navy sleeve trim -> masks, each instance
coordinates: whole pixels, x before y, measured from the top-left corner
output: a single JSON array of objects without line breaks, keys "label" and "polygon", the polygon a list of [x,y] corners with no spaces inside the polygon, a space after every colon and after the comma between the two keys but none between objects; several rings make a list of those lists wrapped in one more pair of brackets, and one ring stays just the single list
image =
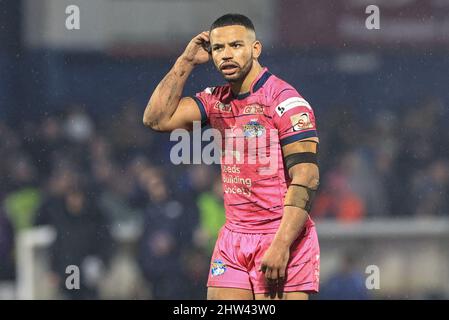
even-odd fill
[{"label": "navy sleeve trim", "polygon": [[195,101],[197,104],[201,114],[201,123],[204,124],[207,122],[207,115],[205,107],[203,103],[198,97],[192,96],[192,97]]},{"label": "navy sleeve trim", "polygon": [[315,130],[311,130],[303,132],[293,135],[283,139],[282,138],[280,142],[282,147],[283,146],[284,146],[297,141],[307,138],[313,137],[317,137],[317,131]]}]

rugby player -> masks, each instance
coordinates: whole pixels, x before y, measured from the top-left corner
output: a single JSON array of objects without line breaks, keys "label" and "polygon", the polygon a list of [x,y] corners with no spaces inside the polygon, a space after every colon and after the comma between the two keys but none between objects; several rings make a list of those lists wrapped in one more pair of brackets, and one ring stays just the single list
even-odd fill
[{"label": "rugby player", "polygon": [[[318,141],[314,112],[309,103],[290,85],[274,75],[258,61],[262,51],[262,43],[257,39],[254,25],[248,17],[238,14],[227,14],[215,20],[209,31],[203,31],[191,40],[172,68],[155,89],[146,107],[143,118],[144,124],[154,130],[167,132],[180,128],[192,130],[194,121],[199,121],[223,132],[227,130],[236,133],[234,137],[241,145],[254,138],[269,137],[269,141],[264,150],[278,165],[276,170],[269,172],[263,170],[264,165],[247,161],[233,163],[221,162],[226,216],[226,221],[219,234],[212,257],[207,287],[207,299],[308,299],[310,293],[319,292],[319,245],[314,222],[309,215],[313,199],[319,184],[319,170],[317,162]],[[211,61],[225,79],[226,85],[208,88],[192,97],[181,97],[184,85],[195,66]],[[246,149],[244,155],[233,154],[248,161],[249,155]],[[277,133],[275,137],[268,134],[273,130]],[[274,150],[266,150],[274,145]]]}]

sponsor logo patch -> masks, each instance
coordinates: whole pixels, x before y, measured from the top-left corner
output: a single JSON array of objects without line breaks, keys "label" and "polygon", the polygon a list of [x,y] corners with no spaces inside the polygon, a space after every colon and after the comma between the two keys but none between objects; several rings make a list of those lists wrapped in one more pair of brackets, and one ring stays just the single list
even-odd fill
[{"label": "sponsor logo patch", "polygon": [[247,106],[244,108],[243,114],[263,114],[264,112],[264,107],[260,105],[256,104],[252,104]]},{"label": "sponsor logo patch", "polygon": [[225,104],[221,102],[217,102],[214,106],[214,109],[216,109],[222,112],[228,112],[230,113],[232,108],[231,104]]},{"label": "sponsor logo patch", "polygon": [[305,99],[297,97],[293,97],[287,99],[278,105],[275,109],[276,113],[282,118],[283,114],[292,109],[296,107],[305,107],[311,110],[312,110],[311,106],[309,104]]},{"label": "sponsor logo patch", "polygon": [[290,117],[291,122],[293,127],[293,131],[299,131],[313,128],[313,125],[311,121],[308,113],[304,112],[304,113],[297,114]]}]

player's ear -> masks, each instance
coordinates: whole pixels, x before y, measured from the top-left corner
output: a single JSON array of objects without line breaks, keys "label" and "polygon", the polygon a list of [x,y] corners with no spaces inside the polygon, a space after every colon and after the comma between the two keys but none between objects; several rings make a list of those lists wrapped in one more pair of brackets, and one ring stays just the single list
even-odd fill
[{"label": "player's ear", "polygon": [[259,58],[260,54],[261,56],[262,49],[262,45],[260,41],[258,40],[256,40],[253,44],[253,58]]}]

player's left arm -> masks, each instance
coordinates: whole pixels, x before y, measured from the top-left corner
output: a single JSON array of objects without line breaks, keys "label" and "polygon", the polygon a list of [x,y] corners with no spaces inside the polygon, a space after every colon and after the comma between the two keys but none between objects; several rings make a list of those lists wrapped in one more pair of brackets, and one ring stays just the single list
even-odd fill
[{"label": "player's left arm", "polygon": [[319,141],[317,137],[311,137],[306,139],[294,142],[286,145],[282,147],[284,157],[284,161],[292,180],[285,197],[284,206],[283,218],[272,243],[266,252],[262,260],[261,269],[269,281],[283,280],[285,277],[285,270],[288,263],[291,245],[302,231],[307,220],[312,204],[314,196],[319,184],[319,170],[317,162],[318,150],[318,143]]}]

